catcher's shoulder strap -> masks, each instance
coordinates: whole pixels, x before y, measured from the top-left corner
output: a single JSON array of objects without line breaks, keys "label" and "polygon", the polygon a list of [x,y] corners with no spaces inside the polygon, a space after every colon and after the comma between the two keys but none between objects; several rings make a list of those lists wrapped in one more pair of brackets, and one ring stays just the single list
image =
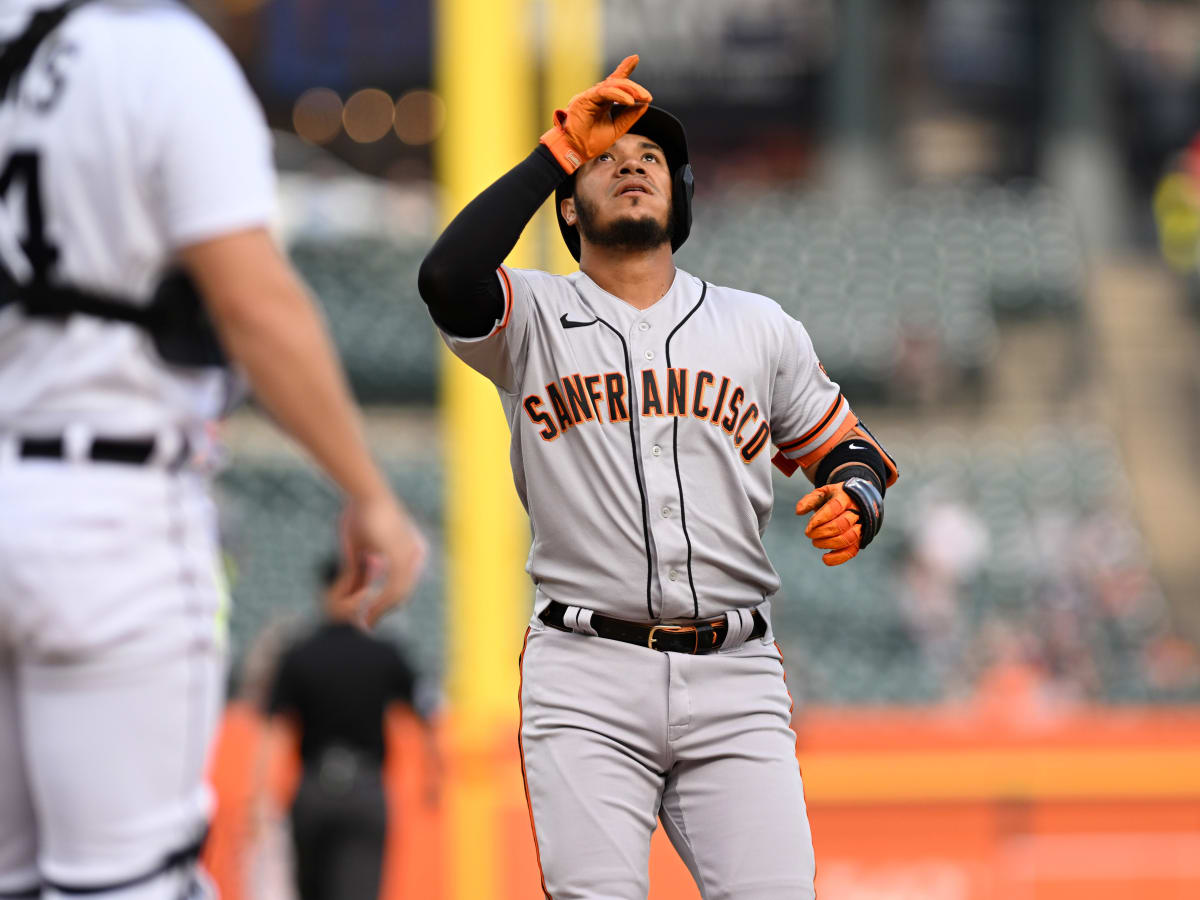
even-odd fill
[{"label": "catcher's shoulder strap", "polygon": [[[74,314],[82,314],[137,326],[149,332],[160,355],[169,363],[186,366],[224,366],[227,360],[193,283],[186,273],[174,269],[160,281],[150,305],[135,305],[124,299],[66,285],[52,284],[44,277],[35,277],[30,283],[19,283],[0,257],[0,309],[15,303],[28,317],[61,319]],[[19,35],[0,45],[0,103],[5,102],[31,63],[38,48],[69,15],[93,0],[68,0],[60,5],[39,10]]]},{"label": "catcher's shoulder strap", "polygon": [[92,0],[69,0],[61,4],[35,12],[26,27],[18,36],[0,45],[0,100],[8,97],[10,91],[30,64],[39,46],[63,21],[69,14]]},{"label": "catcher's shoulder strap", "polygon": [[148,332],[159,354],[165,362],[185,367],[223,367],[228,365],[228,360],[194,283],[187,273],[179,269],[170,270],[159,283],[149,305],[135,305],[125,300],[78,288],[41,282],[20,285],[0,259],[0,309],[14,302],[30,318],[62,320],[75,313],[136,326]]}]

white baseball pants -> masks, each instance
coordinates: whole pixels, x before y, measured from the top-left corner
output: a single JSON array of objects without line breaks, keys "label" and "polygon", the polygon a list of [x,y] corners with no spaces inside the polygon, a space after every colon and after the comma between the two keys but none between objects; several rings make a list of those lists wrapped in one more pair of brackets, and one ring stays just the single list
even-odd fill
[{"label": "white baseball pants", "polygon": [[203,477],[191,472],[169,472],[160,467],[83,462],[15,460],[0,460],[0,897],[89,898],[96,900],[176,900],[208,896],[188,852],[203,835],[211,802],[202,775],[223,691],[226,594],[218,566],[215,517]]},{"label": "white baseball pants", "polygon": [[772,642],[757,639],[727,651],[695,656],[660,652],[607,639],[549,629],[535,619],[522,654],[521,751],[545,894],[553,900],[646,900],[650,839],[659,818],[706,900],[802,900],[814,897],[814,857],[781,658]]}]

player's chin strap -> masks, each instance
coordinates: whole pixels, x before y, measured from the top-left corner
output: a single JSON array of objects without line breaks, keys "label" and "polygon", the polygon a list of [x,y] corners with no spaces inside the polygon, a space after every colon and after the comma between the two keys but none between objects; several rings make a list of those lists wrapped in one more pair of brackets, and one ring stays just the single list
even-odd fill
[{"label": "player's chin strap", "polygon": [[[119,892],[138,886],[178,869],[192,870],[202,851],[208,833],[207,827],[197,840],[167,855],[162,862],[152,869],[132,878],[105,884],[69,885],[47,880],[43,880],[43,886],[65,896],[84,896]],[[188,876],[179,900],[201,900],[208,895],[200,876],[192,871],[188,871]]]}]

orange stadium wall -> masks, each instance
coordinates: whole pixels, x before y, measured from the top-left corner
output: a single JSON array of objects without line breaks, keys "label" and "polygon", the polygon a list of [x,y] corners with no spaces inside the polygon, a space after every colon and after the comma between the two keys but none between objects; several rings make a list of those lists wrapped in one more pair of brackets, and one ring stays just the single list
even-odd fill
[{"label": "orange stadium wall", "polygon": [[[809,710],[797,719],[798,755],[804,774],[818,863],[818,896],[823,900],[1111,900],[1193,900],[1200,895],[1200,709],[1143,709],[1032,713],[982,705],[964,709]],[[387,782],[393,812],[383,900],[449,898],[453,854],[441,805],[425,797],[419,734],[413,721],[394,724]],[[234,704],[227,710],[211,764],[219,803],[205,859],[226,900],[267,900],[251,890],[250,777],[261,724],[246,707]],[[520,779],[514,727],[496,735],[489,752],[463,753],[452,722],[441,724],[447,782],[474,783],[482,777],[502,786],[493,829],[506,870],[496,896],[509,900],[539,896],[537,868]],[[659,830],[653,841],[651,900],[695,900],[699,893]],[[295,778],[295,760],[276,766],[275,791],[285,799]]]}]

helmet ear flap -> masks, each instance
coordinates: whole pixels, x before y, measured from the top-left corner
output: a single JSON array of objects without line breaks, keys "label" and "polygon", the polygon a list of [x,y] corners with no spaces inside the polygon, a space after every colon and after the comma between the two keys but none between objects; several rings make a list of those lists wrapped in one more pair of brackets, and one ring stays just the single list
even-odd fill
[{"label": "helmet ear flap", "polygon": [[555,193],[555,212],[562,238],[573,258],[578,262],[580,258],[581,244],[579,233],[576,226],[567,223],[562,213],[562,200],[574,197],[575,174],[572,174],[557,186]]},{"label": "helmet ear flap", "polygon": [[694,174],[689,162],[676,169],[673,178],[673,193],[672,200],[673,214],[672,251],[677,250],[686,240],[690,233],[692,222],[692,200],[694,192]]}]

